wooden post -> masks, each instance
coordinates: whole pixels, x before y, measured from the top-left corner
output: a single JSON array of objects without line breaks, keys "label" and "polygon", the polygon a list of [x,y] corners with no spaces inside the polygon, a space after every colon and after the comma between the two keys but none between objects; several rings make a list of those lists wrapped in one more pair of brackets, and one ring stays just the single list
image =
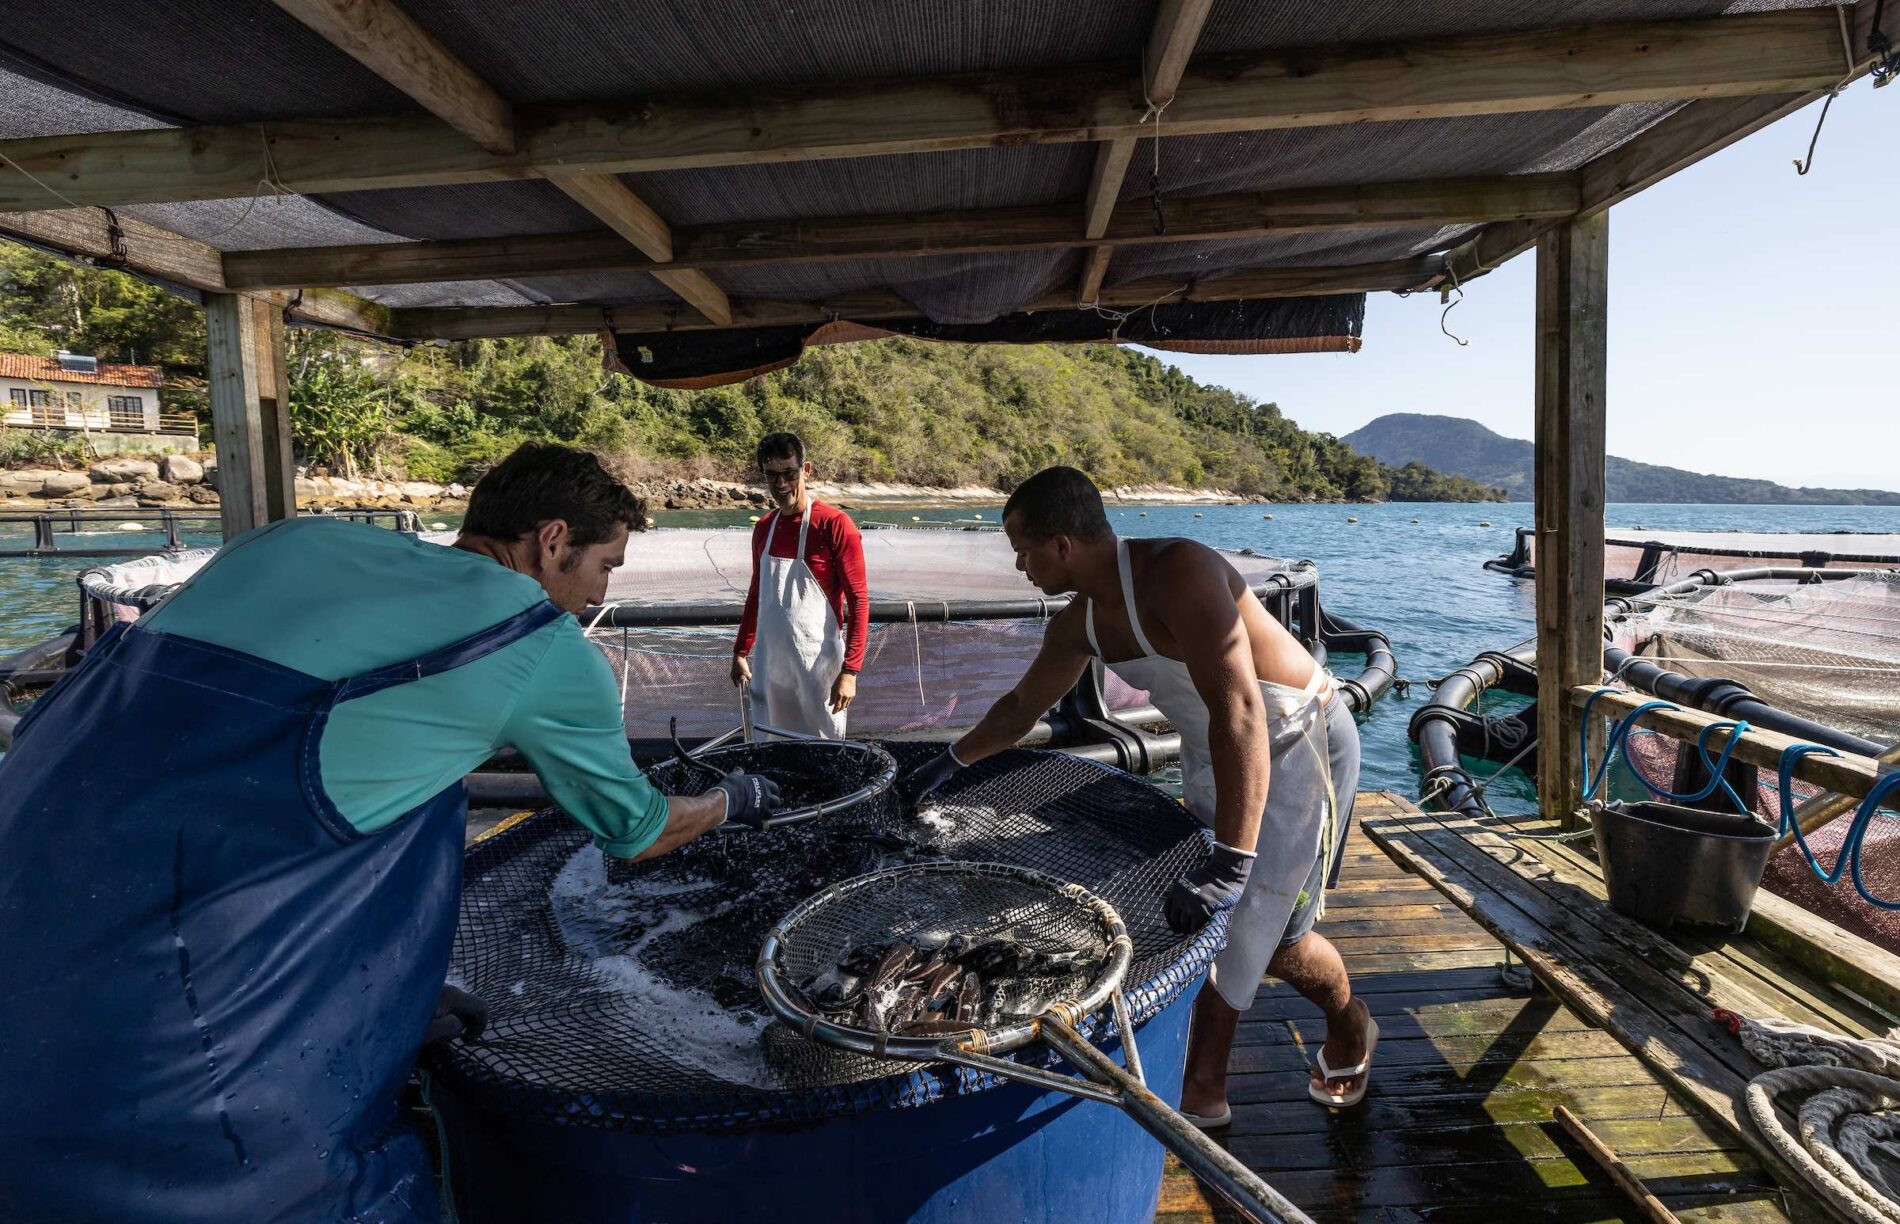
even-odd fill
[{"label": "wooden post", "polygon": [[206,293],[205,300],[211,408],[216,449],[222,533],[226,541],[258,525],[294,515],[294,470],[291,465],[287,372],[283,356],[284,331],[281,318],[270,304],[237,295]]},{"label": "wooden post", "polygon": [[1572,687],[1599,682],[1602,674],[1606,375],[1607,213],[1561,225],[1540,239],[1537,250],[1536,449],[1535,497],[1539,711],[1538,787],[1544,814],[1572,821],[1581,801],[1578,713],[1568,698]]}]

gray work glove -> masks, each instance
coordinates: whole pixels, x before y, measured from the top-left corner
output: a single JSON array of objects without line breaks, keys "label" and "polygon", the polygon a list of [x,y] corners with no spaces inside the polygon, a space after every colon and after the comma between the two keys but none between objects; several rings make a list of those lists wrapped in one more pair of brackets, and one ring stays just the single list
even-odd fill
[{"label": "gray work glove", "polygon": [[964,767],[951,749],[946,749],[925,763],[904,774],[898,783],[900,797],[907,807],[914,807],[925,798],[940,788]]},{"label": "gray work glove", "polygon": [[1165,914],[1171,929],[1180,935],[1201,929],[1216,913],[1232,908],[1240,901],[1255,855],[1216,842],[1207,859],[1198,867],[1183,874],[1171,887],[1165,898]]},{"label": "gray work glove", "polygon": [[766,777],[735,770],[726,773],[714,789],[721,791],[726,795],[726,823],[738,825],[754,831],[762,831],[766,820],[780,805],[780,789],[777,783]]},{"label": "gray work glove", "polygon": [[439,995],[433,1019],[424,1034],[424,1045],[456,1037],[471,1041],[479,1037],[485,1026],[488,1014],[486,1004],[477,996],[453,986],[445,985]]}]

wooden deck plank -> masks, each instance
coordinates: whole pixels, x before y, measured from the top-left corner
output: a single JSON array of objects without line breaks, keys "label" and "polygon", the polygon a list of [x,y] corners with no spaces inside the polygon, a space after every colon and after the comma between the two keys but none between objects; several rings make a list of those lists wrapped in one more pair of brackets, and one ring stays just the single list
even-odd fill
[{"label": "wooden deck plank", "polygon": [[[1235,1124],[1217,1136],[1283,1193],[1320,1220],[1602,1220],[1625,1219],[1628,1203],[1550,1118],[1556,1106],[1565,1104],[1609,1140],[1680,1216],[1705,1223],[1786,1219],[1773,1182],[1727,1126],[1674,1090],[1612,1035],[1579,1017],[1549,993],[1508,987],[1496,971],[1505,951],[1488,932],[1434,885],[1377,848],[1356,823],[1343,869],[1343,890],[1331,892],[1319,930],[1339,946],[1359,995],[1380,1019],[1382,1038],[1371,1096],[1358,1111],[1329,1111],[1305,1098],[1305,1065],[1325,1032],[1319,1011],[1282,983],[1268,979],[1241,1024],[1229,1073]],[[1170,1159],[1158,1219],[1180,1224],[1235,1218]],[[1377,792],[1358,797],[1361,820],[1381,821],[1403,801]]]}]

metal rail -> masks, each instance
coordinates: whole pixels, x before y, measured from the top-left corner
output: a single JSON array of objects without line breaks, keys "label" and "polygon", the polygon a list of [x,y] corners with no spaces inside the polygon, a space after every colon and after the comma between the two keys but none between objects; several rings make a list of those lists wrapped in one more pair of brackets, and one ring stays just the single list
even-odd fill
[{"label": "metal rail", "polygon": [[[118,528],[130,536],[165,535],[165,550],[181,549],[183,533],[216,533],[220,527],[219,511],[214,507],[204,510],[178,510],[166,508],[114,509],[56,509],[0,512],[0,531],[10,527],[30,527],[34,541],[30,548],[0,550],[0,559],[49,557],[101,558],[152,552],[150,541],[141,540],[117,546],[89,547],[60,547],[59,534],[77,534],[90,528]],[[302,515],[374,523],[387,519],[392,529],[415,533],[421,529],[416,511],[384,509],[342,509]],[[133,523],[147,530],[133,532],[124,525]]]}]

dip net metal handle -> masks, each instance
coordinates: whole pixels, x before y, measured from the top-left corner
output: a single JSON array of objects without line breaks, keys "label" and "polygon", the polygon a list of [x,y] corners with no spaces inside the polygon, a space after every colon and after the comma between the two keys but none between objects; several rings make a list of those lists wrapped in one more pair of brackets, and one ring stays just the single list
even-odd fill
[{"label": "dip net metal handle", "polygon": [[[777,1017],[810,1039],[875,1057],[951,1063],[1038,1087],[1116,1106],[1178,1157],[1182,1164],[1247,1218],[1262,1224],[1312,1224],[1309,1217],[1153,1093],[1143,1081],[1135,1033],[1120,989],[1132,959],[1132,942],[1115,907],[1076,885],[1030,869],[994,863],[927,863],[845,879],[796,907],[766,935],[755,972],[766,1004]],[[989,1012],[946,1035],[942,1021],[919,1027],[904,1020],[891,1032],[880,1000],[898,992],[900,968],[916,962],[909,954],[934,947],[932,965],[951,948],[972,957],[987,941],[1007,942],[1017,952],[1015,965],[997,970],[984,984]],[[1076,1030],[1081,1019],[1112,1007],[1129,1068],[1124,1070]],[[1078,1079],[1000,1057],[1043,1039],[1085,1078]],[[834,995],[843,967],[869,949],[880,963],[845,994]]]}]

